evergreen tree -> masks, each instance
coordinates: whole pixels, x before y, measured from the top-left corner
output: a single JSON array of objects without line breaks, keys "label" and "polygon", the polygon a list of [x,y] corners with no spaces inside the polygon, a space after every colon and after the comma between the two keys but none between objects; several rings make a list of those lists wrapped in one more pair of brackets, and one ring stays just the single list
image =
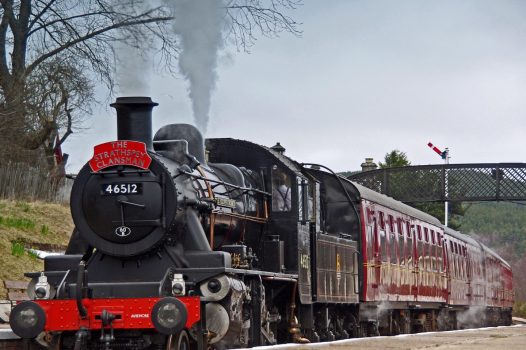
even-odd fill
[{"label": "evergreen tree", "polygon": [[385,163],[379,162],[379,167],[382,168],[401,167],[405,166],[409,166],[412,164],[411,163],[408,159],[406,153],[396,149],[386,154],[384,158]]}]

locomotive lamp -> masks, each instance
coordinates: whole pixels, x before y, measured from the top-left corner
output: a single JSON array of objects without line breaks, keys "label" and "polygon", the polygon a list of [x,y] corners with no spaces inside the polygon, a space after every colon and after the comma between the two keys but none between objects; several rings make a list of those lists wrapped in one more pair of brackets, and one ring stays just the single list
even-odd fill
[{"label": "locomotive lamp", "polygon": [[174,276],[172,282],[172,293],[176,296],[181,296],[185,295],[185,282],[182,274],[174,274]]},{"label": "locomotive lamp", "polygon": [[44,273],[41,273],[41,276],[39,276],[38,281],[35,286],[35,295],[37,299],[48,299],[50,295],[50,286]]},{"label": "locomotive lamp", "polygon": [[154,306],[151,313],[151,320],[156,330],[163,334],[169,335],[178,333],[183,329],[186,323],[188,315],[185,305],[178,299],[171,297],[167,297],[158,301]]},{"label": "locomotive lamp", "polygon": [[10,320],[10,325],[14,333],[22,338],[29,339],[34,338],[43,331],[46,323],[46,316],[44,311],[40,305],[32,301],[25,301],[15,306],[15,307],[11,313]]}]

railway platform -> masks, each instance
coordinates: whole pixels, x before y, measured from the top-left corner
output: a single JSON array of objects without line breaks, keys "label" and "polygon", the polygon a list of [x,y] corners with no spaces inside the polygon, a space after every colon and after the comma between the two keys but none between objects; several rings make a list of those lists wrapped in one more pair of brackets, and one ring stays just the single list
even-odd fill
[{"label": "railway platform", "polygon": [[337,350],[376,350],[380,349],[385,350],[426,350],[430,349],[449,350],[522,350],[526,348],[526,325],[517,325],[506,327],[495,327],[475,329],[441,332],[434,332],[384,337],[383,336],[377,337],[342,340],[329,343],[320,343],[300,345],[292,344],[288,344],[271,347],[258,347],[252,349],[263,350],[281,350],[279,349],[296,350],[330,349]]}]

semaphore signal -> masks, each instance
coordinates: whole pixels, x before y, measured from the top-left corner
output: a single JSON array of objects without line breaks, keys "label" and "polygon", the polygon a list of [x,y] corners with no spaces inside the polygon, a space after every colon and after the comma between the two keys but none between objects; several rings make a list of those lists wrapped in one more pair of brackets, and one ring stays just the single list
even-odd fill
[{"label": "semaphore signal", "polygon": [[441,156],[441,158],[445,160],[448,154],[448,149],[447,147],[445,151],[442,151],[431,143],[430,141],[428,144],[429,147],[439,155]]},{"label": "semaphore signal", "polygon": [[[441,157],[444,161],[446,165],[449,164],[449,149],[446,147],[444,151],[442,151],[431,143],[429,141],[428,145],[431,149],[439,155],[441,156]],[[444,202],[444,224],[447,228],[448,224],[449,212],[448,206],[448,202],[446,199]],[[445,185],[445,190],[446,198],[448,195],[448,191],[447,172],[447,168],[446,170],[446,177],[444,187]]]}]

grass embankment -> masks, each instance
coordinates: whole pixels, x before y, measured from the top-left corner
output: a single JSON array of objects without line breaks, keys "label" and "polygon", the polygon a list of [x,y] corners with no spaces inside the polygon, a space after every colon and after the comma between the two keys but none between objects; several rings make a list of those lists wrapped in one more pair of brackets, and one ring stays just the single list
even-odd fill
[{"label": "grass embankment", "polygon": [[49,245],[49,247],[62,248],[66,246],[73,227],[69,206],[60,204],[39,202],[18,202],[0,199],[0,299],[6,299],[6,291],[3,284],[3,280],[29,280],[24,277],[24,272],[43,270],[43,261],[27,251],[27,247],[38,249],[43,246]]}]

